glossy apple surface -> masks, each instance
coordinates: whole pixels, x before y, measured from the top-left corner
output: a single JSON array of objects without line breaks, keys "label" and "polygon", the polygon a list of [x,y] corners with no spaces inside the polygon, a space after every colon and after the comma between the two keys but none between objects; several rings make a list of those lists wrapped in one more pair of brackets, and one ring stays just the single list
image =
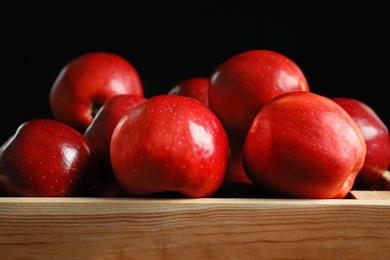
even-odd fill
[{"label": "glossy apple surface", "polygon": [[152,97],[130,111],[119,121],[113,132],[111,140],[111,163],[118,183],[129,193],[135,196],[151,196],[163,192],[176,192],[189,197],[207,197],[215,193],[220,187],[227,169],[229,154],[229,143],[225,130],[216,116],[208,107],[198,100],[185,96],[165,94]]},{"label": "glossy apple surface", "polygon": [[147,99],[144,96],[125,94],[116,95],[107,100],[103,105],[94,118],[92,122],[85,131],[84,135],[94,147],[99,159],[101,167],[100,170],[102,180],[112,180],[114,177],[112,171],[110,155],[110,148],[111,136],[114,129],[119,120],[130,110]]},{"label": "glossy apple surface", "polygon": [[366,144],[363,135],[358,126],[349,114],[340,106],[329,98],[306,91],[299,91],[282,94],[276,97],[264,106],[255,117],[244,143],[242,158],[244,168],[250,179],[259,187],[277,196],[326,199],[337,199],[344,198],[351,189],[358,173],[363,165],[366,152]]},{"label": "glossy apple surface", "polygon": [[82,55],[78,57],[66,64],[57,77],[51,88],[49,99],[50,105],[54,118],[71,126],[82,133],[83,133],[92,121],[97,112],[107,99],[115,95],[122,94],[131,94],[143,96],[144,93],[140,77],[136,69],[129,61],[118,55],[112,53],[98,52],[90,52]]},{"label": "glossy apple surface", "polygon": [[368,189],[380,180],[388,169],[390,162],[390,141],[388,128],[386,126],[376,113],[371,107],[359,100],[347,97],[336,97],[332,99],[347,111],[355,121],[360,128],[366,141],[367,151],[364,164],[355,180],[354,189]]},{"label": "glossy apple surface", "polygon": [[309,91],[308,83],[304,74],[298,65],[291,59],[277,52],[269,50],[256,49],[240,53],[230,58],[218,66],[212,73],[210,77],[209,92],[209,105],[212,110],[218,117],[224,126],[228,134],[243,139],[247,132],[254,117],[264,104],[277,95],[296,90]]},{"label": "glossy apple surface", "polygon": [[86,193],[95,183],[98,169],[98,160],[95,152],[92,146],[86,138],[80,133],[67,125],[55,120],[45,119],[32,119],[20,125],[15,133],[8,141],[4,143],[0,149],[0,189],[5,196],[52,197],[57,197],[74,196]]},{"label": "glossy apple surface", "polygon": [[209,99],[208,95],[209,91],[209,78],[201,77],[195,77],[193,78],[189,78],[184,80],[180,82],[176,85],[170,90],[169,90],[168,94],[173,94],[186,96],[195,98],[197,99],[206,105],[209,106]]}]

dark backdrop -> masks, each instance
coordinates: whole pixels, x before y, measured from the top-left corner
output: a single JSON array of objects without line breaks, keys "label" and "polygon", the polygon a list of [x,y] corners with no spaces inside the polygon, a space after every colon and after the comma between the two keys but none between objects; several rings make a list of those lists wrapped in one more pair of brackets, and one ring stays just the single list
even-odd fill
[{"label": "dark backdrop", "polygon": [[62,2],[39,4],[33,2],[8,4],[2,7],[1,24],[2,62],[1,75],[0,140],[1,144],[12,134],[21,123],[32,118],[52,117],[49,106],[48,97],[51,86],[62,67],[73,58],[90,51],[104,51],[117,53],[125,57],[137,68],[143,82],[146,96],[163,93],[185,78],[197,76],[208,77],[214,68],[231,56],[250,49],[273,49],[293,59],[305,73],[312,91],[327,96],[347,96],[357,98],[371,106],[389,128],[390,122],[387,91],[389,84],[389,24],[385,7],[371,1],[284,1],[234,1],[230,3],[210,0],[205,2],[139,1],[96,1]]}]

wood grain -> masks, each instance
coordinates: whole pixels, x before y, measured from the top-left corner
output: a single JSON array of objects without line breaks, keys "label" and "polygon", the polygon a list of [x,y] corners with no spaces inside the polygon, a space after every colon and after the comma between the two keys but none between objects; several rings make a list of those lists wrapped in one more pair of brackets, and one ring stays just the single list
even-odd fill
[{"label": "wood grain", "polygon": [[274,199],[219,199],[215,198],[201,199],[144,199],[122,198],[0,198],[0,259],[347,259],[390,259],[390,200],[356,200],[352,199],[336,200]]}]

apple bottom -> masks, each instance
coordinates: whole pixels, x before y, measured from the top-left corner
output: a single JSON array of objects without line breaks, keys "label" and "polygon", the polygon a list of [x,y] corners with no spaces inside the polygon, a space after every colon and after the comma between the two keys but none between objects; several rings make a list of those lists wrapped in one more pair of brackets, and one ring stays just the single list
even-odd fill
[{"label": "apple bottom", "polygon": [[[144,159],[138,159],[138,166],[121,164],[114,162],[114,170],[117,180],[126,191],[133,196],[142,197],[147,197],[154,196],[160,193],[177,193],[182,194],[188,197],[208,197],[213,195],[221,186],[226,169],[226,164],[221,164],[217,166],[211,164],[203,161],[198,161],[192,158],[188,158],[188,160],[181,159],[169,161],[165,159],[160,160],[155,157],[149,157]],[[124,161],[128,161],[126,158]]]}]

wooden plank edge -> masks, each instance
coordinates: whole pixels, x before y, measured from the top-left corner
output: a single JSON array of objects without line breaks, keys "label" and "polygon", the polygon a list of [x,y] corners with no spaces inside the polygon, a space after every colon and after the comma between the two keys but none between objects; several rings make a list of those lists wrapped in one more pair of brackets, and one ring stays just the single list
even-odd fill
[{"label": "wooden plank edge", "polygon": [[198,209],[208,209],[212,210],[222,208],[232,210],[262,209],[289,208],[301,209],[305,208],[340,207],[381,207],[390,208],[390,200],[386,200],[374,198],[369,200],[349,199],[279,199],[269,198],[265,199],[259,198],[215,198],[179,199],[167,198],[169,199],[155,198],[87,198],[71,198],[67,197],[61,198],[35,198],[31,197],[23,198],[10,197],[6,198],[0,198],[0,215],[11,215],[15,214],[20,215],[78,215],[118,213],[140,212],[151,212],[162,211],[166,212],[180,208],[184,210],[192,211]]},{"label": "wooden plank edge", "polygon": [[383,176],[381,180],[371,188],[368,190],[354,190],[350,191],[346,198],[348,199],[369,200],[390,200],[390,172],[386,171]]},{"label": "wooden plank edge", "polygon": [[347,199],[367,200],[389,200],[390,202],[390,191],[384,190],[371,190],[373,191],[365,190],[354,190],[350,191],[346,198]]}]

